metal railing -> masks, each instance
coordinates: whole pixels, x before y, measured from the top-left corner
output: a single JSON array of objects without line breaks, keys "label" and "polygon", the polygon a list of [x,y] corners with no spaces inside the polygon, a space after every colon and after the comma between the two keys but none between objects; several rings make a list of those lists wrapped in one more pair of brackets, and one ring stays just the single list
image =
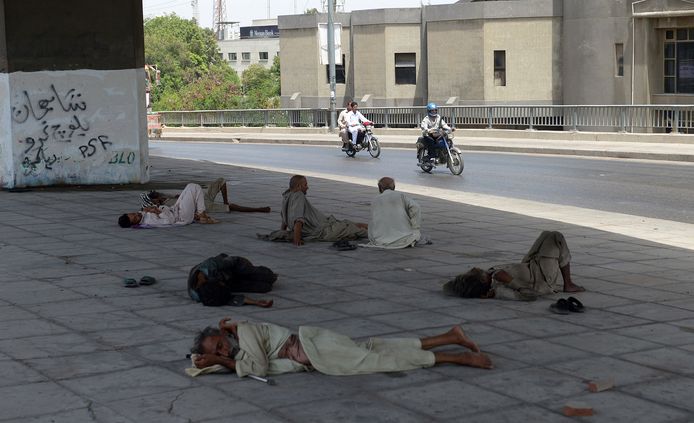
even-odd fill
[{"label": "metal railing", "polygon": [[[459,128],[545,129],[638,132],[694,132],[694,105],[539,105],[502,105],[498,106],[441,106],[438,111],[450,123]],[[167,126],[196,127],[326,127],[329,121],[328,109],[256,109],[250,110],[182,111],[159,111],[161,123]],[[392,128],[409,128],[418,126],[426,113],[425,107],[368,107],[359,110],[379,127]]]}]

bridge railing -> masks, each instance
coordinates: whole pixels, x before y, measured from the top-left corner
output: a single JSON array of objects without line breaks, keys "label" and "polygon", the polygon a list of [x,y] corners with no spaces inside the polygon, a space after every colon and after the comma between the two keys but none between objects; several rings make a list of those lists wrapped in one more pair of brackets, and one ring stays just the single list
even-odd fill
[{"label": "bridge railing", "polygon": [[[657,131],[694,132],[694,105],[503,105],[489,106],[441,106],[438,111],[449,122],[460,128],[542,129],[638,132]],[[232,127],[236,126],[257,127],[324,127],[329,125],[329,113],[327,109],[279,109],[176,111],[159,111],[161,124],[172,127]],[[359,109],[367,118],[375,122],[377,126],[389,128],[412,128],[418,126],[426,113],[425,107],[367,107]]]}]

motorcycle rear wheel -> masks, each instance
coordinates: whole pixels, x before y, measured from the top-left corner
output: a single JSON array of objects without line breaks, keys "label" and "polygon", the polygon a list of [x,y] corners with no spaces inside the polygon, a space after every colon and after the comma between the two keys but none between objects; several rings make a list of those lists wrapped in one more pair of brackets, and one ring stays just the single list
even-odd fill
[{"label": "motorcycle rear wheel", "polygon": [[423,160],[425,155],[424,153],[425,149],[420,149],[418,152],[418,159],[420,164],[419,165],[421,169],[425,172],[430,173],[434,166],[430,163],[425,163]]},{"label": "motorcycle rear wheel", "polygon": [[462,155],[456,151],[450,151],[451,156],[448,160],[448,167],[453,175],[460,175],[463,171],[464,167],[464,163]]},{"label": "motorcycle rear wheel", "polygon": [[369,141],[369,151],[370,155],[374,158],[379,158],[380,154],[381,151],[379,142],[376,137],[372,137]]},{"label": "motorcycle rear wheel", "polygon": [[346,152],[347,156],[350,157],[354,157],[357,151],[356,150],[354,147],[354,145],[350,145],[348,150]]}]

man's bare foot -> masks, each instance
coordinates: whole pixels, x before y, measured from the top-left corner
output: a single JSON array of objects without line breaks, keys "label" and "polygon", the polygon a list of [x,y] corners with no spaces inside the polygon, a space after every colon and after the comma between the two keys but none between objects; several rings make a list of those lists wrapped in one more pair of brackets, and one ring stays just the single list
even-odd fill
[{"label": "man's bare foot", "polygon": [[246,297],[244,299],[244,304],[247,305],[252,305],[264,308],[270,308],[274,304],[274,300],[257,300]]},{"label": "man's bare foot", "polygon": [[460,326],[456,325],[448,332],[452,335],[455,336],[457,341],[456,343],[467,348],[476,353],[480,353],[480,350],[476,343],[466,336],[464,332]]},{"label": "man's bare foot", "polygon": [[463,363],[461,364],[473,367],[485,369],[492,369],[493,365],[491,360],[486,354],[480,353],[463,353],[464,356],[466,356]]},{"label": "man's bare foot", "polygon": [[565,283],[564,286],[563,291],[566,292],[570,293],[583,292],[586,290],[581,286],[576,285],[571,282],[567,283]]}]

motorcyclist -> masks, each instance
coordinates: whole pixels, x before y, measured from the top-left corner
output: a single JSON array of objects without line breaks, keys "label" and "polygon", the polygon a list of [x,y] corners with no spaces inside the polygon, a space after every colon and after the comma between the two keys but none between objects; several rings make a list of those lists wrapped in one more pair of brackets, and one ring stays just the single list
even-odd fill
[{"label": "motorcyclist", "polygon": [[436,103],[431,102],[426,105],[427,110],[427,114],[420,125],[422,132],[422,136],[417,140],[427,148],[427,155],[423,158],[426,160],[430,160],[431,158],[436,156],[436,139],[440,136],[435,134],[442,129],[450,133],[451,129],[442,117],[438,113],[438,109]]},{"label": "motorcyclist", "polygon": [[343,143],[342,150],[347,152],[350,135],[351,136],[348,130],[348,114],[352,111],[351,100],[346,103],[345,110],[341,111],[338,117],[339,136]]},{"label": "motorcyclist", "polygon": [[363,124],[369,122],[358,110],[358,103],[353,101],[351,104],[351,112],[347,113],[347,118],[348,124],[347,128],[351,135],[352,146],[356,147],[358,136]]}]

